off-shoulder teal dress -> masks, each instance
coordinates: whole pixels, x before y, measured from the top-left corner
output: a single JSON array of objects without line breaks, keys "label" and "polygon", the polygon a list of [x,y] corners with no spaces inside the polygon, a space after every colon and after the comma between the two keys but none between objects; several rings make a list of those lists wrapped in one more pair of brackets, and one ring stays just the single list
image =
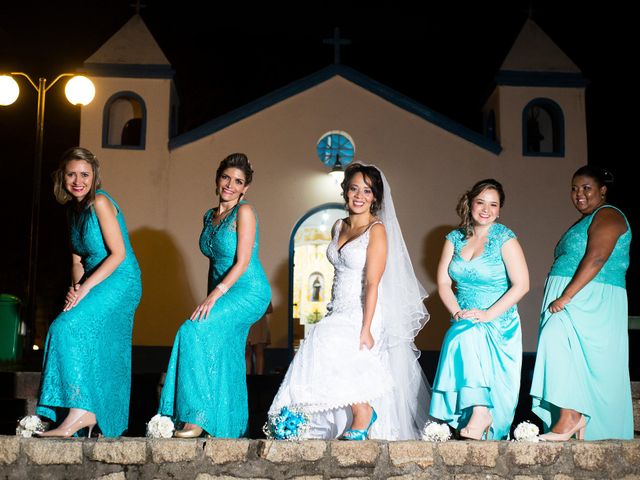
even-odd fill
[{"label": "off-shoulder teal dress", "polygon": [[627,221],[627,231],[619,237],[612,253],[596,277],[578,292],[562,311],[553,314],[548,311],[549,304],[560,297],[575,273],[586,251],[589,228],[594,217],[601,208],[616,208],[606,205],[579,220],[562,236],[555,249],[555,259],[547,279],[542,307],[537,355],[531,390],[533,401],[533,412],[541,418],[547,430],[556,422],[560,408],[573,409],[585,415],[588,421],[585,434],[586,440],[615,439],[632,439],[634,434],[632,403],[629,369],[628,330],[628,307],[625,276],[630,259],[631,230]]},{"label": "off-shoulder teal dress", "polygon": [[[488,406],[493,417],[489,438],[497,440],[508,438],[518,399],[522,357],[522,346],[520,320],[515,304],[499,317],[490,322],[474,323],[470,320],[454,321],[445,336],[440,355],[439,363],[433,386],[429,415],[448,423],[455,428],[463,427],[472,413],[472,406]],[[455,283],[457,300],[461,309],[488,309],[511,287],[501,252],[504,243],[515,237],[514,233],[502,224],[493,224],[490,228],[483,254],[467,262],[459,255],[466,242],[463,231],[457,228],[445,237],[454,245],[454,253],[448,269],[450,276]]]},{"label": "off-shoulder teal dress", "polygon": [[[159,413],[172,417],[174,421],[197,424],[213,437],[237,438],[245,435],[248,427],[248,403],[246,383],[245,347],[249,329],[265,312],[271,299],[271,290],[258,256],[258,226],[248,268],[226,293],[217,300],[207,319],[202,321],[185,321],[179,329],[174,342],[160,402]],[[209,293],[224,278],[235,262],[237,246],[237,215],[240,207],[238,204],[218,225],[212,224],[214,210],[209,210],[204,217],[204,227],[200,237],[200,250],[210,261],[208,288]]]},{"label": "off-shoulder teal dress", "polygon": [[[134,315],[141,297],[141,279],[139,266],[130,243],[124,217],[118,205],[105,191],[98,190],[96,195],[105,195],[117,208],[117,218],[124,242],[126,254],[125,258],[109,276],[97,285],[71,310],[60,313],[51,325],[46,339],[40,393],[36,414],[58,421],[68,408],[81,408],[95,413],[101,432],[108,437],[120,436],[128,427],[131,377],[131,341]],[[70,238],[73,252],[81,257],[86,277],[90,276],[102,263],[109,254],[105,244],[94,208],[90,206],[79,212],[69,207]]]}]

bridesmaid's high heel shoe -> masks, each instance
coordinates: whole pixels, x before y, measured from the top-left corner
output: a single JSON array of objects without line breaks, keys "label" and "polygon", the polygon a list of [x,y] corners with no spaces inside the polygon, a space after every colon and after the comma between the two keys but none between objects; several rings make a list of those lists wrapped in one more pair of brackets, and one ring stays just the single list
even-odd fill
[{"label": "bridesmaid's high heel shoe", "polygon": [[366,429],[362,430],[358,429],[348,429],[344,432],[340,438],[340,440],[355,441],[360,441],[367,440],[369,431],[374,422],[377,420],[377,415],[376,411],[372,407],[372,413],[371,418],[369,424]]},{"label": "bridesmaid's high heel shoe", "polygon": [[490,413],[488,413],[488,423],[478,426],[474,426],[469,424],[470,422],[463,428],[460,431],[460,438],[463,439],[479,440],[483,440],[483,433],[484,435],[484,440],[487,440],[492,423],[493,419]]},{"label": "bridesmaid's high heel shoe", "polygon": [[179,430],[174,433],[176,434],[174,434],[176,438],[196,438],[200,437],[203,433],[203,429],[197,425],[192,428]]},{"label": "bridesmaid's high heel shoe", "polygon": [[77,419],[66,427],[65,428],[59,427],[53,430],[45,431],[47,432],[36,433],[35,436],[40,437],[47,437],[68,438],[73,436],[77,431],[88,427],[88,438],[90,438],[93,429],[96,424],[96,416],[91,412],[86,412]]},{"label": "bridesmaid's high heel shoe", "polygon": [[568,431],[564,433],[549,432],[538,437],[542,441],[561,442],[570,440],[575,434],[577,440],[583,440],[586,428],[586,419],[583,414],[574,427]]}]

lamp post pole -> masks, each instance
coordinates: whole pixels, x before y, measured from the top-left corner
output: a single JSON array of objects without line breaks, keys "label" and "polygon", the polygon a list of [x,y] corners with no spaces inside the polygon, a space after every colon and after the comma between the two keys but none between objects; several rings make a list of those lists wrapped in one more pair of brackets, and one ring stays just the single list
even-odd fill
[{"label": "lamp post pole", "polygon": [[22,72],[11,72],[11,76],[20,76],[25,77],[38,94],[37,106],[35,146],[35,156],[33,176],[33,190],[32,195],[29,251],[28,276],[26,292],[27,304],[26,314],[27,320],[27,350],[32,346],[36,330],[36,298],[38,257],[40,214],[41,183],[43,152],[44,120],[46,92],[62,78],[76,75],[72,73],[65,73],[58,75],[47,87],[47,78],[40,77],[37,85],[28,75]]}]

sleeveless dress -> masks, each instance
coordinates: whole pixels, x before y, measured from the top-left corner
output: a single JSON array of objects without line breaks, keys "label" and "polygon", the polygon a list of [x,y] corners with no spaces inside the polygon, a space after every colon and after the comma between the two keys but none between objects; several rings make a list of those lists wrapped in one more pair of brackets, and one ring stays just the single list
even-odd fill
[{"label": "sleeveless dress", "polygon": [[[245,346],[248,332],[252,324],[262,317],[271,299],[271,290],[258,256],[258,230],[256,224],[256,235],[249,264],[246,270],[227,292],[217,300],[207,319],[200,321],[186,320],[178,330],[173,347],[160,400],[159,414],[172,417],[176,421],[195,424],[214,437],[238,438],[246,434],[248,423],[248,403],[246,381]],[[199,240],[201,252],[209,258],[208,293],[213,290],[235,263],[237,246],[237,213],[240,205],[236,205],[230,213],[217,225],[212,224],[214,209],[208,210],[204,216],[204,226]]]},{"label": "sleeveless dress", "polygon": [[[327,305],[328,312],[325,317],[311,328],[295,356],[269,410],[269,415],[276,414],[285,406],[302,409],[311,416],[311,427],[306,433],[307,438],[337,438],[351,423],[351,405],[359,403],[370,403],[376,410],[376,401],[393,390],[393,381],[385,363],[381,338],[381,308],[378,300],[370,329],[376,343],[371,350],[359,348],[360,333],[362,329],[366,256],[371,226],[359,236],[338,247],[341,220],[334,229],[332,240],[327,249],[327,257],[335,269],[331,302]],[[379,421],[374,423],[370,433],[373,438],[379,438],[376,434],[385,417],[378,411]]]},{"label": "sleeveless dress", "polygon": [[[500,316],[490,322],[474,323],[470,320],[453,321],[444,338],[432,391],[430,415],[446,422],[456,429],[465,425],[472,413],[472,407],[476,405],[488,406],[493,418],[489,438],[496,440],[508,438],[518,399],[522,358],[522,348],[520,320],[516,304]],[[511,287],[501,252],[504,242],[516,237],[514,233],[503,225],[495,223],[490,228],[484,250],[480,256],[466,262],[459,254],[466,243],[463,231],[457,228],[445,237],[454,245],[454,253],[448,268],[449,274],[456,284],[456,297],[461,309],[488,309]]]},{"label": "sleeveless dress", "polygon": [[[109,276],[97,285],[71,310],[60,313],[49,329],[46,341],[39,400],[36,413],[55,420],[66,414],[60,409],[79,408],[94,412],[103,435],[110,437],[120,436],[127,428],[128,424],[131,378],[131,341],[134,315],[141,297],[141,285],[140,270],[129,240],[123,214],[114,200],[105,191],[99,190],[95,194],[106,196],[117,209],[117,218],[123,238],[126,254],[125,258]],[[89,277],[109,254],[105,244],[94,208],[89,207],[78,213],[71,207],[68,212],[72,250],[81,257],[85,273],[84,278]]]},{"label": "sleeveless dress", "polygon": [[541,418],[547,430],[558,419],[559,407],[572,409],[584,414],[588,421],[585,434],[587,440],[614,439],[632,439],[634,434],[632,404],[629,370],[627,298],[625,276],[629,263],[631,229],[625,216],[627,231],[619,237],[612,253],[598,274],[574,296],[561,312],[553,314],[548,311],[549,304],[559,298],[575,273],[586,251],[589,227],[596,213],[602,208],[615,208],[605,205],[579,220],[562,237],[555,248],[553,265],[546,282],[542,308],[536,361],[531,390],[533,401],[532,411]]}]

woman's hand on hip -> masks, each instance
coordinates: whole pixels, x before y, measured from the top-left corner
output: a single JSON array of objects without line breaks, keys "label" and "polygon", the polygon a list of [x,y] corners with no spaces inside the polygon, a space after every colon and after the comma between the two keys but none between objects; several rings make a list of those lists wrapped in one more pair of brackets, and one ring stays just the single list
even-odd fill
[{"label": "woman's hand on hip", "polygon": [[360,343],[359,347],[361,351],[363,347],[365,347],[369,350],[370,350],[374,347],[375,341],[370,331],[371,330],[367,328],[363,328],[361,331],[360,338]]}]

